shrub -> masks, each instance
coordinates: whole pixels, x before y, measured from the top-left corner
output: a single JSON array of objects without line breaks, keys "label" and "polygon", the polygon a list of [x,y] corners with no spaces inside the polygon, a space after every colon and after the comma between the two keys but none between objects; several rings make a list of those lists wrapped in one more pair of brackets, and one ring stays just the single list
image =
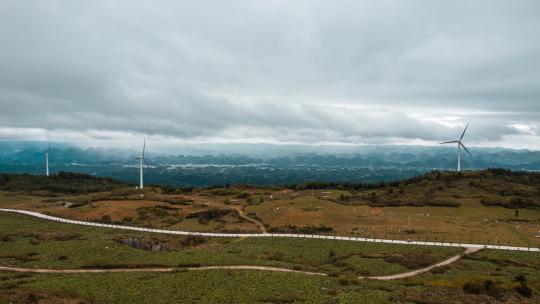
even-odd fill
[{"label": "shrub", "polygon": [[532,289],[526,285],[521,285],[517,287],[516,286],[516,291],[522,296],[524,297],[531,298],[533,294]]},{"label": "shrub", "polygon": [[357,276],[353,274],[342,274],[338,276],[338,280],[340,284],[340,285],[344,286],[351,285],[359,285],[359,280]]},{"label": "shrub", "polygon": [[503,289],[495,282],[489,279],[483,281],[479,280],[474,280],[466,282],[463,286],[463,291],[467,293],[474,294],[485,294],[492,297],[499,299],[503,296]]},{"label": "shrub", "polygon": [[184,198],[176,198],[174,199],[170,199],[166,200],[166,202],[172,205],[191,205],[193,202],[193,200]]},{"label": "shrub", "polygon": [[466,282],[463,286],[463,291],[467,293],[474,294],[479,294],[483,291],[483,287],[480,283],[476,282]]},{"label": "shrub", "polygon": [[103,215],[99,221],[103,223],[108,223],[106,224],[112,223],[112,219],[111,219],[110,215]]},{"label": "shrub", "polygon": [[516,281],[522,283],[526,283],[527,281],[526,276],[522,274],[518,275],[515,278]]},{"label": "shrub", "polygon": [[14,241],[13,238],[6,234],[0,234],[0,241],[3,242],[10,242]]},{"label": "shrub", "polygon": [[235,197],[239,199],[246,199],[251,197],[251,194],[247,192],[244,192],[237,194]]}]

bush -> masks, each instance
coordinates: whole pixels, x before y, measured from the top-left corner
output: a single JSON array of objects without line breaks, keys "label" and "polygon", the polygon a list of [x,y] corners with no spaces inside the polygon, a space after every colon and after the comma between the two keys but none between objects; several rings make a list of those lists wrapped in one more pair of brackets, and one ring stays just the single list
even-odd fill
[{"label": "bush", "polygon": [[166,202],[172,205],[191,205],[193,202],[193,200],[184,198],[177,198],[175,199],[170,199],[166,200]]},{"label": "bush", "polygon": [[467,293],[474,294],[480,294],[483,290],[483,285],[477,282],[466,282],[463,286],[463,291]]},{"label": "bush", "polygon": [[14,241],[13,238],[8,235],[4,234],[0,234],[0,242],[10,242]]},{"label": "bush", "polygon": [[214,208],[209,210],[191,213],[186,216],[186,218],[192,218],[197,217],[200,223],[207,223],[212,220],[217,220],[229,214],[233,214],[236,215],[236,211],[229,209],[222,209]]},{"label": "bush", "polygon": [[342,274],[338,276],[338,280],[340,284],[340,285],[344,286],[351,285],[359,285],[360,282],[357,276],[353,274]]},{"label": "bush", "polygon": [[497,283],[489,279],[482,281],[475,280],[467,282],[463,285],[463,291],[467,293],[474,294],[485,294],[492,297],[497,298],[501,298],[503,294],[502,289]]},{"label": "bush", "polygon": [[292,233],[313,234],[333,231],[333,229],[334,228],[321,225],[322,226],[312,226],[298,227],[293,225],[289,225],[277,227],[273,227],[269,229],[269,232],[280,233]]},{"label": "bush", "polygon": [[251,194],[247,192],[243,192],[241,193],[236,195],[235,197],[238,199],[247,199],[251,197]]},{"label": "bush", "polygon": [[526,285],[520,285],[520,286],[516,288],[516,291],[522,296],[527,298],[531,298],[533,294],[532,289]]},{"label": "bush", "polygon": [[428,254],[424,253],[409,253],[403,255],[401,254],[397,254],[385,257],[384,261],[388,263],[395,263],[409,269],[416,269],[428,266],[434,264],[436,261],[434,257]]},{"label": "bush", "polygon": [[109,224],[112,223],[112,219],[111,219],[110,215],[103,215],[99,221],[103,223]]},{"label": "bush", "polygon": [[515,280],[518,282],[522,283],[526,283],[527,281],[526,276],[522,274],[521,274],[517,276],[516,275]]}]

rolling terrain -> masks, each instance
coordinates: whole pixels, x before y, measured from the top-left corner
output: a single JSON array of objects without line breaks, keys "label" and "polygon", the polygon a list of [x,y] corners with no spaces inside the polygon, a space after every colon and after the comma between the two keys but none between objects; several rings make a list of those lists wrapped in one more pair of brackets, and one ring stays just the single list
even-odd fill
[{"label": "rolling terrain", "polygon": [[[109,303],[114,299],[122,299],[126,302],[157,303],[184,300],[190,302],[251,302],[274,303],[310,302],[369,303],[484,303],[535,303],[540,291],[540,269],[538,253],[485,250],[470,253],[460,259],[461,248],[339,241],[331,238],[336,235],[414,241],[427,241],[540,247],[536,235],[540,229],[539,174],[491,169],[458,174],[434,171],[410,179],[389,183],[367,184],[317,182],[285,187],[232,186],[228,187],[192,188],[150,187],[140,191],[123,182],[81,174],[63,173],[47,178],[27,175],[0,174],[0,208],[29,210],[65,218],[120,225],[200,232],[233,233],[289,233],[327,235],[331,239],[264,238],[179,236],[65,224],[0,212],[0,266],[5,267],[0,273],[0,302],[32,301],[42,303]],[[101,281],[116,288],[101,293]],[[365,278],[385,277],[396,280],[380,281]],[[208,286],[203,293],[194,286]],[[112,273],[91,273],[111,269]],[[137,292],[144,284],[145,294]]]},{"label": "rolling terrain", "polygon": [[[264,144],[255,145],[251,144],[186,146],[175,149],[175,154],[154,151],[150,142],[147,156],[151,166],[145,169],[145,176],[147,184],[189,187],[207,187],[217,185],[231,185],[246,184],[262,186],[278,185],[285,186],[301,183],[305,181],[334,181],[354,183],[371,183],[407,179],[437,168],[444,170],[454,170],[456,165],[455,148],[446,147],[401,146],[397,145],[327,146],[292,145],[283,146]],[[138,182],[138,163],[134,160],[140,151],[125,149],[116,149],[80,148],[66,143],[52,143],[49,159],[51,172],[69,171],[114,178],[125,182],[134,183]],[[536,151],[495,148],[475,148],[473,157],[462,157],[463,168],[470,170],[480,170],[491,167],[497,167],[518,170],[540,170],[540,152]],[[47,149],[47,143],[18,141],[0,140],[0,172],[40,174],[44,172],[44,153]]]}]

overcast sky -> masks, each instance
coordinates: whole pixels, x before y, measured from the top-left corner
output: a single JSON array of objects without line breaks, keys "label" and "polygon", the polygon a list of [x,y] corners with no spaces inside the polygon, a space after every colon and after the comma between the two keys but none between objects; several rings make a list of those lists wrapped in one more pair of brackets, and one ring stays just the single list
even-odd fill
[{"label": "overcast sky", "polygon": [[152,141],[225,143],[229,142],[326,144],[331,143],[359,144],[382,143],[432,144],[457,138],[468,121],[471,125],[465,139],[471,145],[540,149],[540,1],[455,1],[358,1],[200,1],[49,1],[1,0],[0,8],[0,138],[105,142],[132,141],[144,134]]}]

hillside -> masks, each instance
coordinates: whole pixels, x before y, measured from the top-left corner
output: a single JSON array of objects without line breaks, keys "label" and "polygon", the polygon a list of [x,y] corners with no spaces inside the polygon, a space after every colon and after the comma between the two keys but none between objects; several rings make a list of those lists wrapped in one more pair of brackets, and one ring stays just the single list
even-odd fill
[{"label": "hillside", "polygon": [[[148,158],[152,166],[145,169],[146,183],[171,186],[196,187],[205,187],[216,185],[248,184],[262,186],[278,185],[282,186],[317,181],[349,183],[372,183],[383,181],[401,180],[413,177],[436,168],[440,170],[454,170],[456,165],[455,149],[451,147],[396,146],[392,145],[356,146],[293,146],[263,145],[239,145],[208,147],[184,147],[171,154],[156,151],[149,145]],[[49,157],[51,172],[76,172],[99,176],[106,176],[134,184],[138,182],[138,165],[135,159],[139,151],[126,149],[81,148],[61,143],[53,143]],[[474,157],[464,156],[462,160],[463,168],[469,170],[480,170],[491,167],[497,167],[515,170],[540,170],[540,151],[518,150],[495,148],[476,148],[472,152]],[[32,142],[5,141],[0,140],[0,172],[19,173],[44,174],[44,152],[48,148],[45,142]]]},{"label": "hillside", "polygon": [[22,191],[29,192],[44,191],[44,194],[50,193],[81,194],[105,191],[109,191],[114,188],[127,185],[127,184],[111,178],[93,176],[86,174],[67,172],[60,172],[49,176],[24,174],[12,174],[0,173],[0,190],[9,191]]},{"label": "hillside", "polygon": [[[538,204],[540,174],[494,169],[459,173],[433,171],[410,179],[387,183],[307,183],[291,186],[253,186],[243,185],[201,188],[150,187],[140,190],[112,179],[65,172],[51,177],[0,174],[0,208],[25,209],[66,218],[139,227],[152,227],[186,231],[230,233],[294,233],[379,238],[407,241],[401,244],[350,242],[331,239],[241,238],[223,238],[169,235],[57,223],[19,215],[0,213],[0,265],[33,270],[37,268],[65,270],[69,273],[47,274],[2,274],[5,283],[0,285],[0,302],[30,302],[37,298],[47,302],[109,303],[119,297],[139,303],[141,298],[131,292],[133,285],[144,291],[148,280],[161,280],[146,302],[153,303],[181,301],[187,297],[197,303],[202,289],[211,297],[227,302],[222,294],[239,287],[238,302],[288,303],[316,301],[325,298],[331,302],[338,297],[350,297],[353,304],[375,292],[368,302],[385,303],[483,303],[510,302],[537,303],[540,292],[538,253],[488,250],[473,253],[451,263],[409,278],[390,281],[359,280],[357,276],[398,275],[432,265],[453,256],[460,258],[462,252],[459,248],[413,245],[410,241],[428,241],[442,244],[450,242],[539,247],[540,211]],[[216,269],[195,271],[185,267],[227,267],[231,265],[250,265],[254,267],[276,267],[295,270],[299,273],[264,272],[259,269],[246,270]],[[167,273],[130,273],[134,269],[178,267]],[[113,292],[102,293],[102,280],[110,280]],[[128,271],[119,273],[84,273],[94,269]],[[305,271],[320,272],[326,276],[307,275]],[[296,287],[282,295],[293,281]],[[178,286],[189,286],[189,291],[180,290]],[[247,294],[243,285],[252,288]]]},{"label": "hillside", "polygon": [[508,208],[527,208],[536,209],[540,208],[540,174],[535,172],[515,171],[503,169],[490,168],[482,171],[468,171],[459,173],[434,171],[405,180],[387,183],[383,182],[372,184],[327,183],[321,182],[300,184],[294,188],[302,190],[309,189],[326,189],[347,190],[351,195],[341,195],[333,201],[347,205],[359,205],[366,204],[374,207],[393,206],[435,206],[460,207],[460,200],[478,198],[485,206],[500,206]]},{"label": "hillside", "polygon": [[75,218],[134,225],[180,229],[194,231],[239,232],[260,232],[262,227],[271,232],[329,233],[385,237],[459,241],[464,240],[488,243],[505,242],[517,245],[527,245],[537,242],[536,234],[540,229],[540,174],[536,173],[498,169],[488,169],[481,171],[468,171],[460,173],[434,171],[409,179],[387,183],[364,184],[316,182],[289,186],[262,187],[243,185],[200,188],[149,187],[141,191],[115,180],[78,174],[64,173],[49,177],[24,175],[0,175],[3,180],[0,186],[0,205],[4,207],[13,206]]},{"label": "hillside", "polygon": [[[348,192],[335,197],[326,197],[326,199],[340,204],[353,206],[362,205],[368,205],[373,207],[398,206],[434,206],[459,207],[461,198],[480,198],[482,203],[487,206],[500,206],[508,208],[528,208],[535,209],[540,208],[540,173],[493,168],[480,171],[466,171],[461,173],[438,171],[433,171],[407,179],[389,182],[365,183],[330,182],[311,182],[279,188],[300,191],[315,189],[319,190],[323,189]],[[9,191],[46,191],[46,193],[67,194],[89,194],[95,192],[102,192],[129,186],[125,183],[108,177],[99,177],[81,173],[59,172],[48,177],[40,175],[0,173],[0,190]],[[194,188],[160,186],[154,186],[154,190],[166,194],[193,192]],[[222,187],[233,189],[246,189],[256,190],[258,186],[246,185],[215,186],[199,189],[198,191],[210,190]]]}]

